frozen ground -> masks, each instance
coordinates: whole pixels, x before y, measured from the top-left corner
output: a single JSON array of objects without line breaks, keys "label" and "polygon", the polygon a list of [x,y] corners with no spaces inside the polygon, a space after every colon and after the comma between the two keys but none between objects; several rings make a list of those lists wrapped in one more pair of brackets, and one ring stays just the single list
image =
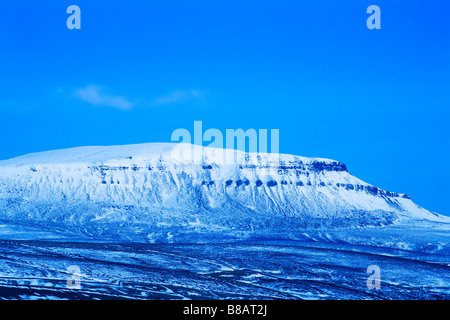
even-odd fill
[{"label": "frozen ground", "polygon": [[[450,255],[448,231],[439,229],[428,231],[386,227],[370,229],[336,230],[332,232],[316,231],[300,234],[298,240],[253,238],[225,243],[167,243],[163,244],[102,242],[64,239],[56,240],[56,235],[41,233],[43,240],[7,240],[4,233],[0,243],[0,298],[5,299],[450,299]],[[370,265],[377,265],[381,271],[381,289],[368,289],[366,284],[369,276],[366,271]],[[80,288],[71,288],[66,284],[70,276],[67,267],[76,265],[81,271]],[[20,238],[20,235],[9,229],[9,238]]]}]

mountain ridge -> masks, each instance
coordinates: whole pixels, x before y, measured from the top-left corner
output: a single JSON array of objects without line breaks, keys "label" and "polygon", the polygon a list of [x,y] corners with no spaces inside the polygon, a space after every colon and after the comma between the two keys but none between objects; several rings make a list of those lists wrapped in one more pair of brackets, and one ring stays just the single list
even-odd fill
[{"label": "mountain ridge", "polygon": [[[332,227],[358,227],[391,225],[402,219],[450,222],[448,218],[429,211],[413,203],[408,195],[384,190],[369,184],[349,174],[344,163],[329,159],[279,154],[255,154],[183,144],[151,143],[134,145],[103,147],[82,147],[31,154],[7,160],[0,161],[0,217],[12,221],[67,224],[87,230],[92,233],[101,234],[112,225],[129,227],[136,232],[136,227],[148,234],[174,234],[195,230],[224,232],[264,230],[299,230],[303,228]],[[234,161],[230,163],[223,161],[229,154]]]}]

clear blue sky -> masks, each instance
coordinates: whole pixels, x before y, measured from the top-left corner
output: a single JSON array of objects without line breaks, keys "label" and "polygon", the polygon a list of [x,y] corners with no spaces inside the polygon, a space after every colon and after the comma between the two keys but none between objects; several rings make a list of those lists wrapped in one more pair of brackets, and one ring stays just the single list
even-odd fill
[{"label": "clear blue sky", "polygon": [[[0,5],[0,160],[32,152],[87,145],[109,145],[154,142],[169,142],[172,131],[178,128],[193,129],[193,120],[202,120],[204,128],[233,129],[280,129],[280,152],[335,159],[346,163],[350,173],[383,189],[410,194],[414,202],[428,209],[450,216],[450,34],[450,1],[290,1],[208,0],[112,1],[20,1],[4,0]],[[81,30],[68,30],[66,9],[71,3],[81,7]],[[368,30],[366,7],[376,3],[381,9],[381,30]]]}]

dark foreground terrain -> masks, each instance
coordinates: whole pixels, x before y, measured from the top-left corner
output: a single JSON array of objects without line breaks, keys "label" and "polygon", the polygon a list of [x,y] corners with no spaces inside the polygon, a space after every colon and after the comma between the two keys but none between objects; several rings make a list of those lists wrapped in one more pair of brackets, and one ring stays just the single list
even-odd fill
[{"label": "dark foreground terrain", "polygon": [[[237,243],[189,244],[95,243],[60,241],[0,240],[0,298],[5,299],[450,299],[450,269],[448,255],[366,245],[321,241],[244,241]],[[368,289],[367,280],[370,274],[366,273],[368,266],[377,265],[381,272],[381,289]],[[78,267],[82,275],[72,274]]]}]

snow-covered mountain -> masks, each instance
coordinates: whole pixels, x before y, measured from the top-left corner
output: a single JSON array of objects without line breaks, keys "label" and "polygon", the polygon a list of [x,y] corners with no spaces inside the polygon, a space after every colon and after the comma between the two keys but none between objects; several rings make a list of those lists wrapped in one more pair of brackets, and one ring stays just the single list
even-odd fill
[{"label": "snow-covered mountain", "polygon": [[[122,233],[145,234],[149,238],[158,237],[162,234],[169,239],[176,233],[196,231],[216,233],[239,232],[254,230],[299,230],[303,228],[355,226],[359,227],[386,225],[406,220],[411,221],[424,220],[449,222],[448,218],[431,212],[414,204],[408,195],[386,191],[364,182],[348,173],[345,164],[333,160],[280,154],[255,154],[182,144],[166,143],[151,143],[134,145],[101,147],[82,147],[31,154],[0,162],[0,219],[11,222],[70,228],[96,235]],[[225,164],[222,155],[235,156],[234,164]]]}]

